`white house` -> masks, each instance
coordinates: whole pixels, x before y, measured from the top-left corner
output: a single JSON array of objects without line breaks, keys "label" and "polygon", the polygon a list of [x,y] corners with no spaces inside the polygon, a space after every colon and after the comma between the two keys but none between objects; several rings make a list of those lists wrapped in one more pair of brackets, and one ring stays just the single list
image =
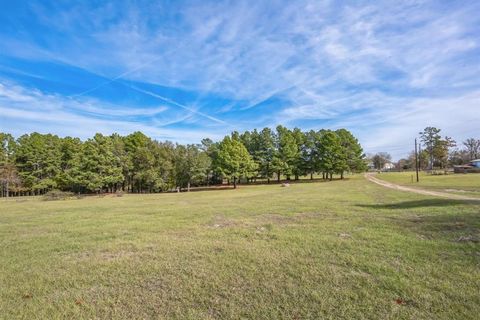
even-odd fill
[{"label": "white house", "polygon": [[386,163],[385,163],[382,170],[390,170],[395,168],[395,166],[392,162],[388,162]]}]

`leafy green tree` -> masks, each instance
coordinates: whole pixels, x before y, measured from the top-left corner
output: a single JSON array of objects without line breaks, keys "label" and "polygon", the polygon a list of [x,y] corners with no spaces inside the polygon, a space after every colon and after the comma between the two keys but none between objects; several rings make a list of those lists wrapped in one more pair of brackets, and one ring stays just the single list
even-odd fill
[{"label": "leafy green tree", "polygon": [[126,191],[129,187],[127,183],[130,173],[132,169],[132,163],[126,148],[125,140],[126,138],[114,132],[110,137],[112,144],[112,152],[114,157],[118,162],[122,172],[123,177],[122,182],[115,186],[115,191]]},{"label": "leafy green tree", "polygon": [[154,141],[155,167],[158,172],[158,177],[162,183],[158,185],[161,188],[157,191],[164,191],[173,188],[175,185],[176,178],[175,165],[175,145],[168,141],[164,142],[160,142]]},{"label": "leafy green tree", "polygon": [[70,137],[66,137],[61,139],[60,146],[61,157],[60,164],[60,171],[57,177],[57,185],[61,190],[79,191],[75,189],[75,178],[69,175],[76,164],[77,166],[76,160],[80,157],[80,153],[82,149],[82,143],[80,139]]},{"label": "leafy green tree", "polygon": [[127,175],[127,181],[130,191],[140,193],[144,191],[158,186],[154,183],[157,177],[157,173],[155,169],[155,158],[152,151],[153,147],[153,143],[151,139],[140,132],[135,132],[125,137],[125,148],[127,152],[130,166]]},{"label": "leafy green tree", "polygon": [[290,130],[282,126],[278,126],[277,129],[276,141],[277,147],[273,162],[275,167],[277,171],[277,177],[279,182],[281,174],[285,175],[288,181],[293,173],[297,159],[298,159],[299,151],[296,139]]},{"label": "leafy green tree", "polygon": [[207,138],[201,141],[201,149],[207,154],[210,159],[210,167],[207,173],[207,178],[206,180],[207,186],[210,182],[215,183],[219,183],[221,174],[218,170],[219,166],[218,150],[219,142],[213,142],[211,139]]},{"label": "leafy green tree", "polygon": [[150,149],[148,145],[143,147],[138,148],[134,154],[132,154],[132,160],[134,169],[133,172],[133,183],[134,189],[139,193],[149,190],[158,186],[156,183],[158,178],[157,173],[155,166],[155,158]]},{"label": "leafy green tree", "polygon": [[16,158],[16,162],[19,175],[25,186],[36,194],[44,193],[58,186],[58,180],[61,169],[61,140],[57,135],[33,133],[29,135],[24,135],[19,138],[17,142]]},{"label": "leafy green tree", "polygon": [[449,149],[456,146],[456,143],[453,139],[449,137],[445,137],[444,139],[440,139],[435,146],[433,150],[433,155],[435,160],[436,158],[437,163],[442,169],[447,167],[448,165]]},{"label": "leafy green tree", "polygon": [[[82,192],[99,192],[123,190],[130,192],[159,192],[171,189],[176,186],[185,187],[219,182],[221,177],[232,179],[235,187],[240,178],[255,179],[260,175],[269,181],[275,172],[279,180],[282,174],[289,179],[293,174],[297,180],[300,175],[310,174],[313,179],[313,172],[322,172],[331,178],[333,173],[343,176],[343,172],[360,170],[363,154],[359,143],[346,129],[333,132],[327,130],[303,132],[298,128],[291,130],[279,125],[274,134],[271,129],[247,131],[243,133],[234,132],[221,142],[204,139],[201,145],[175,145],[170,142],[161,142],[153,140],[140,132],[135,132],[124,137],[117,134],[106,136],[98,134],[84,142],[77,138],[68,137],[60,138],[54,135],[34,133],[21,136],[16,140],[9,134],[0,134],[0,184],[3,194],[23,194],[27,192],[41,194],[55,188],[67,191]],[[437,162],[445,159],[445,146],[452,143],[449,139],[441,140],[435,149],[435,158]]]},{"label": "leafy green tree", "polygon": [[450,148],[456,146],[456,142],[452,138],[448,137],[442,139],[440,133],[442,130],[434,127],[426,127],[420,134],[421,140],[429,156],[429,169],[432,170],[436,164],[438,166],[441,168],[445,168],[448,164],[448,157]]},{"label": "leafy green tree", "polygon": [[291,133],[294,139],[295,143],[295,149],[296,147],[295,153],[291,162],[292,170],[293,175],[295,176],[295,180],[299,180],[299,176],[306,174],[305,161],[303,157],[303,150],[305,147],[305,142],[306,137],[304,133],[298,128],[294,128],[294,129]]},{"label": "leafy green tree", "polygon": [[16,147],[16,142],[12,135],[7,133],[4,133],[0,132],[0,164],[3,164],[7,162],[15,160],[14,159],[14,155]]},{"label": "leafy green tree", "polygon": [[261,176],[267,179],[268,184],[272,176],[275,171],[275,166],[274,168],[273,162],[275,154],[275,145],[274,134],[270,128],[265,128],[258,134],[258,150],[257,154],[259,170]]},{"label": "leafy green tree", "polygon": [[223,176],[233,180],[235,189],[237,186],[237,179],[244,177],[250,177],[254,174],[257,167],[255,163],[245,147],[239,139],[231,138],[227,136],[220,143],[218,147],[218,156],[217,169]]},{"label": "leafy green tree", "polygon": [[75,191],[80,190],[85,190],[91,192],[114,191],[123,181],[122,167],[119,158],[115,156],[112,138],[98,133],[92,138],[82,144],[81,152],[77,153],[73,163],[72,167],[69,171],[69,176],[74,187]]},{"label": "leafy green tree", "polygon": [[320,144],[318,140],[321,135],[313,130],[309,130],[311,131],[305,133],[304,139],[304,143],[301,152],[302,164],[304,172],[310,174],[310,179],[313,179],[313,174],[320,171],[319,149]]},{"label": "leafy green tree", "polygon": [[418,134],[420,134],[420,138],[429,156],[429,169],[433,169],[435,156],[435,149],[439,147],[438,146],[441,140],[441,136],[440,135],[441,129],[440,129],[433,127],[426,127],[423,131]]},{"label": "leafy green tree", "polygon": [[360,144],[356,138],[349,131],[345,129],[340,129],[335,131],[340,140],[341,150],[340,161],[337,170],[340,174],[342,180],[344,175],[344,171],[356,172],[360,172],[366,169],[363,150]]},{"label": "leafy green tree", "polygon": [[252,157],[258,168],[260,168],[263,158],[264,150],[262,150],[261,141],[261,137],[258,131],[255,129],[251,132],[247,131],[240,135],[240,139],[246,148],[249,153]]},{"label": "leafy green tree", "polygon": [[333,177],[333,174],[339,172],[345,168],[345,160],[342,155],[341,142],[337,134],[331,130],[327,130],[322,132],[319,140],[319,147],[320,169],[331,181]]},{"label": "leafy green tree", "polygon": [[189,192],[191,184],[198,185],[205,181],[211,164],[211,161],[206,152],[200,150],[198,146],[194,145],[189,145],[185,146],[179,145],[176,148],[176,157],[175,161],[176,175],[176,182],[178,187],[187,187]]}]

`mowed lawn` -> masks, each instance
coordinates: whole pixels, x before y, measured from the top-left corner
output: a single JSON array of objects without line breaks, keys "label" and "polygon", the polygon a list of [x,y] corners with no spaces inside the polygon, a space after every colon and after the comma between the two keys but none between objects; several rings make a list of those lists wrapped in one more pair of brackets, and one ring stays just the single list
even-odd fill
[{"label": "mowed lawn", "polygon": [[448,192],[456,194],[460,194],[480,197],[480,174],[471,173],[469,174],[458,174],[450,173],[447,175],[433,175],[423,172],[419,172],[419,181],[417,184],[416,179],[415,172],[387,172],[376,175],[376,177],[390,182],[405,186],[444,192]]},{"label": "mowed lawn", "polygon": [[278,185],[242,186],[237,190],[208,191],[192,193],[112,196],[48,202],[37,199],[0,201],[0,319],[151,319],[477,319],[480,312],[480,228],[480,203],[440,199],[386,189],[367,181],[360,175],[342,181],[293,184],[283,188]]}]

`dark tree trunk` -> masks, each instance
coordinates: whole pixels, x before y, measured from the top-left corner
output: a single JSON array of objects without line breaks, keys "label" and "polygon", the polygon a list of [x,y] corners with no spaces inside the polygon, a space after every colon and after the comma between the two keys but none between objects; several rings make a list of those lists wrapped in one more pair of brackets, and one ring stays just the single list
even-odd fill
[{"label": "dark tree trunk", "polygon": [[234,176],[233,181],[234,189],[238,188],[237,187],[237,178],[235,177]]},{"label": "dark tree trunk", "polygon": [[313,172],[311,172],[310,175],[310,180],[313,180]]}]

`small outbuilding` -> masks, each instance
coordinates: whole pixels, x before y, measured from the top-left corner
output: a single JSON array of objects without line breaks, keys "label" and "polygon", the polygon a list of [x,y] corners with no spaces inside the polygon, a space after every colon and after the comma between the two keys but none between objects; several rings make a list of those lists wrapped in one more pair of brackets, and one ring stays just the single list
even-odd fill
[{"label": "small outbuilding", "polygon": [[480,173],[480,159],[475,159],[477,160],[473,160],[469,163],[465,165],[460,165],[454,166],[454,172],[457,173]]},{"label": "small outbuilding", "polygon": [[480,168],[480,159],[475,159],[477,160],[472,160],[470,163],[471,165],[475,167]]}]

